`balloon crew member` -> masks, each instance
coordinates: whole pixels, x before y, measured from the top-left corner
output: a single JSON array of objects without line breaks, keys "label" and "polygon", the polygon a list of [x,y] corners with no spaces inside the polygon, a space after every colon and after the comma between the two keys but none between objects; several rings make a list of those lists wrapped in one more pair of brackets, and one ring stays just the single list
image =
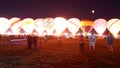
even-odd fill
[{"label": "balloon crew member", "polygon": [[84,50],[84,36],[81,34],[82,35],[78,36],[79,48],[79,49],[82,53]]},{"label": "balloon crew member", "polygon": [[33,40],[32,43],[33,41],[33,46],[36,50],[37,49],[37,45],[38,47],[37,42],[37,37],[38,36],[34,35],[32,36]]},{"label": "balloon crew member", "polygon": [[89,38],[89,47],[90,51],[92,48],[94,52],[95,50],[95,46],[96,38],[93,34],[92,32],[92,34]]},{"label": "balloon crew member", "polygon": [[33,42],[32,37],[31,35],[27,35],[27,41],[28,49],[32,49],[32,40]]},{"label": "balloon crew member", "polygon": [[107,41],[108,47],[108,51],[113,51],[113,47],[114,39],[112,35],[110,34],[109,34],[106,39]]}]

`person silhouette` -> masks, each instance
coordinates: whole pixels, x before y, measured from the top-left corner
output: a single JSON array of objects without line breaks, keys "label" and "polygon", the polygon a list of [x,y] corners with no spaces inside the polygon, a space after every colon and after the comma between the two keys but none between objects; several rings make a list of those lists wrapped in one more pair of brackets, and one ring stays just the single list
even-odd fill
[{"label": "person silhouette", "polygon": [[96,37],[92,32],[92,34],[89,38],[89,47],[90,51],[92,48],[94,52],[95,51],[95,47]]},{"label": "person silhouette", "polygon": [[109,34],[106,38],[108,46],[108,51],[113,51],[113,49],[114,37],[113,38],[112,34],[109,33]]},{"label": "person silhouette", "polygon": [[78,36],[79,48],[79,49],[82,53],[84,50],[84,36],[81,34],[82,35]]}]

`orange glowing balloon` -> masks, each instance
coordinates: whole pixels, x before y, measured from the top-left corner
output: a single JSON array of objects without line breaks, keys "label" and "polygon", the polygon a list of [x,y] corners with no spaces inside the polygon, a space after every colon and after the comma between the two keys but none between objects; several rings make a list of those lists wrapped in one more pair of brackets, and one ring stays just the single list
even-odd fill
[{"label": "orange glowing balloon", "polygon": [[93,29],[94,23],[93,21],[85,20],[84,20],[80,22],[81,26],[81,29],[85,34],[86,35]]}]

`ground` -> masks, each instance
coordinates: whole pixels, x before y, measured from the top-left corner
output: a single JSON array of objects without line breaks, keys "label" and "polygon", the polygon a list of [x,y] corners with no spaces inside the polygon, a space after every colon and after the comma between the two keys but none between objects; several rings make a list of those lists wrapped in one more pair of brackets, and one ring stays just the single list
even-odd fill
[{"label": "ground", "polygon": [[4,42],[10,43],[7,41],[2,40],[0,43],[0,68],[119,68],[120,66],[120,45],[119,40],[115,40],[114,45],[114,50],[113,52],[109,52],[107,49],[107,44],[105,40],[106,39],[97,39],[96,44],[96,51],[91,51],[90,52],[88,44],[89,45],[87,38],[85,41],[85,52],[81,53],[79,50],[78,40],[75,38],[66,38],[62,39],[62,43],[60,44],[58,44],[57,39],[53,38],[49,38],[48,42],[46,43],[45,44],[43,40],[42,43],[44,45],[36,50],[34,49],[31,50],[27,49],[27,46],[26,41],[21,41],[8,44],[7,44]]}]

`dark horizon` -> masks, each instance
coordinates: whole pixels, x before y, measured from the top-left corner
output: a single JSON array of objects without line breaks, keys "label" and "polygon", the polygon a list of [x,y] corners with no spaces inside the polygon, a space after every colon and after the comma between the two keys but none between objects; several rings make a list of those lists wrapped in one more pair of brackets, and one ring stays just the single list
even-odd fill
[{"label": "dark horizon", "polygon": [[[103,18],[107,20],[111,19],[112,18],[120,18],[120,10],[119,5],[120,7],[119,2],[120,4],[119,0],[113,0],[115,1],[109,0],[111,1],[102,0],[104,1],[100,0],[101,1],[97,0],[91,0],[93,1],[87,0],[82,1],[78,0],[50,0],[52,1],[46,0],[18,0],[20,1],[16,0],[1,0],[0,3],[0,9],[1,9],[0,13],[0,17],[4,17],[8,18],[8,19],[13,17],[26,18],[32,18],[34,19],[39,18],[54,17],[52,18],[57,17],[62,17],[67,18],[65,19],[76,17],[74,18],[85,19],[94,19]],[[93,15],[92,10],[95,10],[95,12]]]}]

